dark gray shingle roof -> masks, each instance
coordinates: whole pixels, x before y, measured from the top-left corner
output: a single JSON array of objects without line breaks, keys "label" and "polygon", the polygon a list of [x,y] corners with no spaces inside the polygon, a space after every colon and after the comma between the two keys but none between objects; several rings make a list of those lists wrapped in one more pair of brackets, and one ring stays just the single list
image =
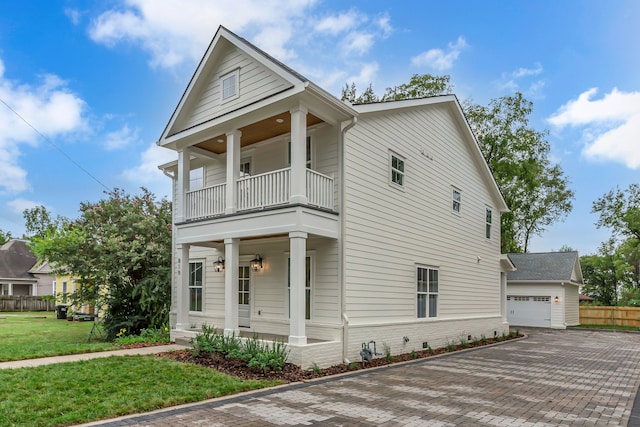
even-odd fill
[{"label": "dark gray shingle roof", "polygon": [[0,278],[32,279],[35,277],[28,272],[36,263],[36,257],[27,246],[25,241],[19,240],[11,240],[0,247]]},{"label": "dark gray shingle roof", "polygon": [[578,258],[578,252],[551,252],[547,253],[511,253],[507,255],[518,270],[508,272],[507,279],[512,280],[555,281],[570,281],[572,276],[573,270]]}]

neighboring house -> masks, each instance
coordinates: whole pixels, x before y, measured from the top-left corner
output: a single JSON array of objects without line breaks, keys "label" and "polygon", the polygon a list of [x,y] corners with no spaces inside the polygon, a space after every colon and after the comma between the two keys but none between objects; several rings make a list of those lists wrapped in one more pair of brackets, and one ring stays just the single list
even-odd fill
[{"label": "neighboring house", "polygon": [[55,276],[55,281],[53,282],[54,290],[54,295],[56,304],[63,304],[68,306],[68,314],[74,314],[78,313],[89,314],[98,314],[94,303],[87,298],[83,298],[83,288],[78,278],[68,274],[60,274]]},{"label": "neighboring house", "polygon": [[11,296],[40,296],[52,294],[52,282],[53,278],[47,268],[41,265],[37,265],[37,259],[24,240],[13,239],[0,246],[0,295]]},{"label": "neighboring house", "polygon": [[594,302],[595,300],[595,299],[589,296],[583,294],[579,294],[579,303],[582,304],[589,304]]},{"label": "neighboring house", "polygon": [[454,95],[351,107],[222,26],[217,32],[157,144],[176,151],[179,160],[159,167],[173,179],[174,241],[171,322],[173,339],[193,336],[200,325],[213,325],[228,334],[279,336],[287,342],[292,363],[323,366],[359,359],[362,347],[375,340],[377,352],[405,353],[428,346],[437,347],[472,337],[493,336],[508,332],[506,317],[506,271],[514,267],[500,252],[500,214],[508,209]]},{"label": "neighboring house", "polygon": [[583,281],[578,252],[551,252],[549,253],[514,253],[508,255],[517,270],[508,273],[507,290],[507,320],[513,326],[525,326],[557,328],[561,329],[579,324],[579,289]]}]

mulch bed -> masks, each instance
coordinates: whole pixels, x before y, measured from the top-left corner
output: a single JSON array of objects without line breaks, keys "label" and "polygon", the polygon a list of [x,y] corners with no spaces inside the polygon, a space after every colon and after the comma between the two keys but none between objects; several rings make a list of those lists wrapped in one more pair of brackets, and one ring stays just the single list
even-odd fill
[{"label": "mulch bed", "polygon": [[218,353],[202,353],[196,356],[189,350],[182,350],[163,353],[157,355],[163,357],[186,363],[191,363],[214,369],[221,372],[247,380],[279,380],[285,383],[298,382],[359,370],[388,365],[466,349],[488,345],[521,337],[524,335],[514,335],[489,339],[483,342],[470,342],[465,345],[458,344],[431,350],[422,350],[393,356],[389,359],[383,356],[376,357],[364,364],[360,361],[349,364],[341,364],[322,369],[304,369],[296,365],[287,363],[282,371],[263,372],[254,368],[250,368],[241,359],[226,358]]}]

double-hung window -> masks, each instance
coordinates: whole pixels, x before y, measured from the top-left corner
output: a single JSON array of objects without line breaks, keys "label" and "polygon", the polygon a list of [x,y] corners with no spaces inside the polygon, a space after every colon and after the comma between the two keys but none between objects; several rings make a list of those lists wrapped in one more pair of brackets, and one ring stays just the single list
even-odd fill
[{"label": "double-hung window", "polygon": [[404,187],[405,179],[405,162],[404,158],[393,152],[390,152],[390,180],[391,184],[401,187]]},{"label": "double-hung window", "polygon": [[[312,169],[312,151],[311,136],[307,136],[306,141],[306,168],[308,169]],[[291,141],[289,141],[288,144],[288,164],[290,167],[291,163]]]},{"label": "double-hung window", "polygon": [[200,167],[195,169],[190,170],[189,185],[189,190],[194,190],[199,189],[204,187],[204,167]]},{"label": "double-hung window", "polygon": [[192,311],[201,312],[203,308],[203,262],[199,261],[189,263],[189,295],[190,293],[189,302],[189,310]]},{"label": "double-hung window", "polygon": [[485,217],[485,235],[487,239],[491,239],[492,216],[492,209],[488,208],[486,208]]},{"label": "double-hung window", "polygon": [[432,318],[437,317],[438,311],[438,304],[439,272],[437,269],[428,267],[417,267],[417,318]]},{"label": "double-hung window", "polygon": [[[311,307],[312,285],[311,262],[311,257],[307,255],[305,265],[305,319],[311,319]],[[290,294],[291,280],[291,261],[288,257],[288,285],[289,305],[289,309],[291,304]]]},{"label": "double-hung window", "polygon": [[461,191],[455,188],[452,191],[452,208],[453,212],[458,213],[460,213],[461,207]]}]

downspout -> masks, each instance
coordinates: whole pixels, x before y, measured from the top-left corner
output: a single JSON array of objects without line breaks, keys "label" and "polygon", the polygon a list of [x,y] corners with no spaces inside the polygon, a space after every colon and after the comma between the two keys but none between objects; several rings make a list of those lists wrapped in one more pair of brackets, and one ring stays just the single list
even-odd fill
[{"label": "downspout", "polygon": [[346,310],[346,288],[344,280],[344,255],[345,251],[344,247],[345,225],[344,216],[346,211],[345,206],[345,170],[344,166],[345,152],[345,136],[348,131],[357,124],[357,117],[353,117],[350,123],[341,130],[340,137],[341,152],[338,158],[338,164],[340,180],[340,184],[338,188],[339,194],[339,199],[340,213],[339,217],[340,227],[340,241],[338,247],[338,279],[341,289],[341,315],[343,334],[342,340],[343,344],[342,353],[342,359],[345,363],[349,364],[348,355],[349,327],[349,319]]}]

